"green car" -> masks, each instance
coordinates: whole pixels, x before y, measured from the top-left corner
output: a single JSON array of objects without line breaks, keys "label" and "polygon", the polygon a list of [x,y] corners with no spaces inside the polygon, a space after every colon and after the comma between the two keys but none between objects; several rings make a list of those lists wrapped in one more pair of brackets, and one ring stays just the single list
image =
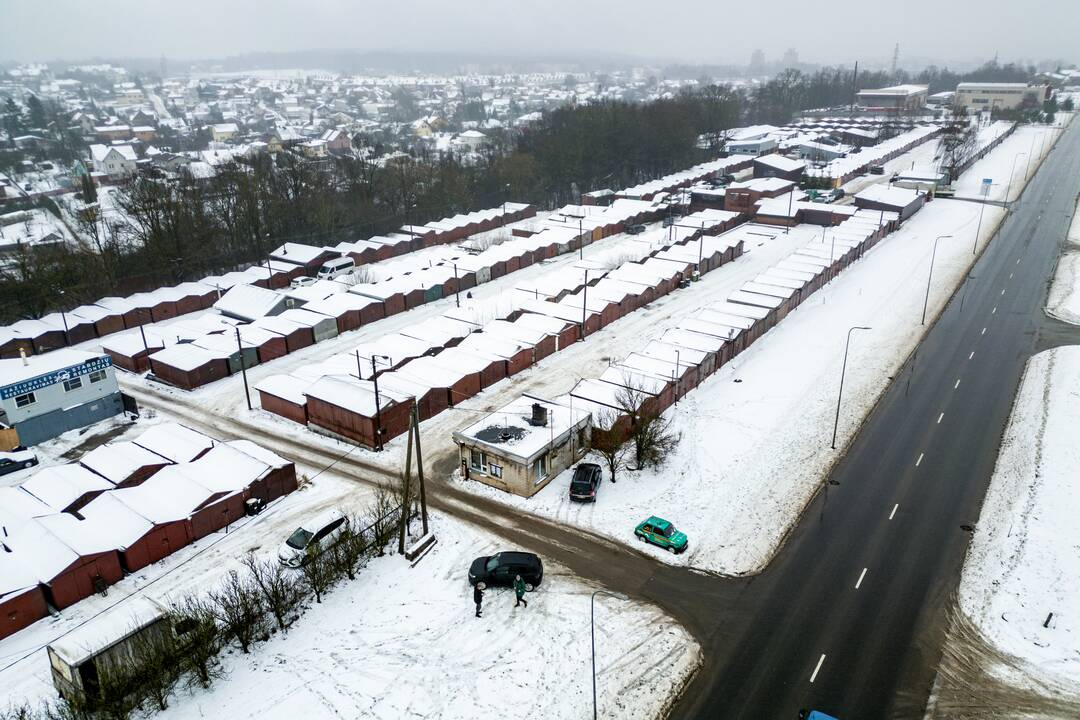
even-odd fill
[{"label": "green car", "polygon": [[673,553],[680,553],[686,550],[688,543],[687,536],[676,529],[672,523],[656,516],[652,516],[637,526],[634,532],[640,541],[650,543],[666,549]]}]

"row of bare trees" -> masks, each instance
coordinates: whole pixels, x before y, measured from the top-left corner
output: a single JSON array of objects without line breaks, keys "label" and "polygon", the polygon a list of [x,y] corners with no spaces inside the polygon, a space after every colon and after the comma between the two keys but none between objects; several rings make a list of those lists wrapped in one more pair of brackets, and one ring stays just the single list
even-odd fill
[{"label": "row of bare trees", "polygon": [[371,506],[362,515],[347,517],[333,544],[319,552],[310,552],[298,569],[288,568],[275,559],[261,559],[252,554],[245,557],[241,569],[230,571],[215,588],[205,593],[189,594],[171,605],[162,622],[133,635],[125,652],[112,654],[97,660],[97,690],[83,698],[70,698],[35,708],[26,704],[0,709],[0,720],[126,720],[139,712],[147,714],[166,709],[177,691],[209,688],[225,672],[219,656],[230,647],[246,654],[276,633],[285,633],[312,602],[321,603],[327,592],[344,579],[354,580],[369,558],[382,554],[398,533],[401,517],[400,488],[378,490]]},{"label": "row of bare trees", "polygon": [[619,471],[628,468],[638,470],[661,466],[680,441],[681,434],[673,430],[671,418],[663,415],[657,406],[655,397],[649,395],[641,384],[629,378],[624,378],[624,383],[616,394],[615,401],[617,407],[599,417],[592,434],[591,447],[604,460],[613,483]]}]

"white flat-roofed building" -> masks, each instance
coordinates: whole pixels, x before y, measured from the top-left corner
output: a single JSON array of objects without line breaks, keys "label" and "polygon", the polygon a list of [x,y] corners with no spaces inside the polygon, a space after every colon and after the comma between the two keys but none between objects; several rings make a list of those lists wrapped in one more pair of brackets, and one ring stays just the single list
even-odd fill
[{"label": "white flat-roofed building", "polygon": [[857,103],[860,108],[871,109],[893,112],[907,112],[922,109],[926,104],[928,93],[928,86],[924,85],[904,84],[884,88],[860,90],[857,95]]},{"label": "white flat-roofed building", "polygon": [[1039,106],[1049,97],[1050,89],[1049,85],[1030,85],[1026,83],[959,83],[953,101],[955,107],[980,110],[1011,110],[1026,106]]}]

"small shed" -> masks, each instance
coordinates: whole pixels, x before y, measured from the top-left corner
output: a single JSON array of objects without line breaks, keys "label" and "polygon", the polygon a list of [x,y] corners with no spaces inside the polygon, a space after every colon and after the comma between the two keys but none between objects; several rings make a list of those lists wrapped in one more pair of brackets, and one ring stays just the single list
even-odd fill
[{"label": "small shed", "polygon": [[901,221],[908,219],[926,203],[927,194],[918,190],[900,187],[879,185],[875,184],[868,187],[854,195],[854,204],[861,209],[894,212],[898,213]]},{"label": "small shed", "polygon": [[169,460],[131,441],[120,441],[103,444],[83,455],[80,461],[82,466],[106,479],[118,488],[137,486],[166,466],[171,464]]},{"label": "small shed", "polygon": [[315,344],[338,336],[337,320],[333,317],[300,308],[296,308],[284,311],[281,316],[300,325],[310,328]]},{"label": "small shed", "polygon": [[113,335],[104,339],[101,344],[103,351],[112,359],[113,364],[130,372],[139,373],[144,372],[150,368],[150,355],[164,348],[164,342],[153,333],[141,333],[138,329]]},{"label": "small shed", "polygon": [[307,388],[304,392],[308,399],[308,425],[314,430],[345,441],[371,448],[378,447],[377,436],[384,443],[408,430],[412,398],[400,395],[389,390],[380,388],[377,407],[373,383],[350,376],[324,376]]},{"label": "small shed", "polygon": [[261,407],[267,411],[304,425],[308,424],[307,405],[307,399],[303,392],[311,385],[310,381],[292,375],[276,374],[259,380],[255,385],[255,389],[259,394]]},{"label": "small shed", "polygon": [[22,488],[58,512],[75,512],[100,494],[115,487],[112,482],[82,466],[73,464],[50,466],[40,470],[31,477],[22,483]]},{"label": "small shed", "polygon": [[207,334],[192,341],[191,345],[208,351],[226,359],[227,361],[229,374],[236,374],[245,369],[249,369],[259,364],[259,358],[258,347],[241,335],[238,342],[236,331],[223,334]]},{"label": "small shed", "polygon": [[92,322],[97,336],[102,337],[121,331],[125,328],[122,314],[98,305],[83,305],[67,314]]},{"label": "small shed", "polygon": [[265,502],[269,502],[297,490],[297,480],[295,466],[293,462],[279,456],[271,451],[245,439],[241,439],[227,442],[226,444],[252,457],[264,464],[268,469],[261,482],[266,491]]},{"label": "small shed", "polygon": [[221,298],[214,303],[213,307],[225,316],[234,318],[245,322],[251,322],[263,317],[279,315],[287,309],[287,298],[284,294],[271,290],[248,284],[237,284],[224,293]]},{"label": "small shed", "polygon": [[43,618],[48,616],[48,608],[44,592],[35,574],[27,568],[11,553],[0,551],[0,640],[9,636]]},{"label": "small shed", "polygon": [[215,444],[213,439],[202,433],[176,422],[165,422],[151,427],[134,440],[135,444],[173,463],[192,462],[208,452]]},{"label": "small shed", "polygon": [[161,380],[183,389],[192,390],[230,375],[229,363],[230,353],[213,351],[188,343],[168,347],[150,357],[150,365],[152,373]]},{"label": "small shed", "polygon": [[347,331],[356,329],[383,317],[384,308],[381,301],[351,292],[341,292],[327,297],[321,300],[316,300],[308,303],[303,307],[309,311],[335,318],[339,334]]},{"label": "small shed", "polygon": [[67,345],[67,340],[62,328],[55,327],[40,320],[31,319],[17,321],[8,327],[8,331],[16,338],[29,345],[31,349],[31,354],[42,354]]},{"label": "small shed", "polygon": [[244,515],[243,502],[252,497],[266,501],[268,497],[268,489],[263,483],[271,468],[266,464],[252,456],[226,444],[218,444],[195,461],[182,466],[188,476],[213,491],[228,494],[237,494],[242,496],[242,502],[230,505],[230,509],[237,513],[229,522],[234,522]]},{"label": "small shed", "polygon": [[121,563],[126,572],[133,573],[166,557],[190,543],[190,534],[184,521],[169,522],[156,524],[145,518],[122,502],[112,493],[104,493],[83,507],[78,514],[88,531],[99,535],[118,551]]},{"label": "small shed", "polygon": [[82,547],[82,552],[72,548],[43,524],[42,520],[64,516],[59,514],[27,521],[19,526],[16,532],[3,538],[3,543],[14,555],[21,565],[34,573],[43,586],[46,598],[53,607],[63,610],[119,581],[124,576],[116,550],[93,550]]},{"label": "small shed", "polygon": [[264,329],[284,337],[287,353],[292,353],[302,348],[314,344],[314,335],[311,327],[279,316],[261,318],[251,323],[249,327]]},{"label": "small shed", "polygon": [[42,316],[41,321],[64,332],[68,345],[74,345],[91,340],[97,337],[96,327],[92,320],[76,315],[72,312],[55,312]]}]

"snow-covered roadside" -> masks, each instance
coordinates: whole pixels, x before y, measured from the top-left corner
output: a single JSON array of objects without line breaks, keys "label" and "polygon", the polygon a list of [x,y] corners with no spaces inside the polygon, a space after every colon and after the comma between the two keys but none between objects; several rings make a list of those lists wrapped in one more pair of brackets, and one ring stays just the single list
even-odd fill
[{"label": "snow-covered roadside", "polygon": [[983,198],[983,179],[992,180],[989,192],[984,196],[989,200],[1004,201],[1007,193],[1009,201],[1016,200],[1029,177],[1037,170],[1039,165],[1063,131],[1064,124],[1071,120],[1071,115],[1064,114],[1053,126],[1043,125],[1021,125],[996,148],[971,166],[954,184],[955,196],[966,198]]},{"label": "snow-covered roadside", "polygon": [[[595,504],[581,505],[567,500],[569,472],[556,479],[531,499],[518,498],[475,482],[458,481],[461,487],[537,514],[588,529],[629,544],[634,543],[633,527],[653,513],[665,517],[690,536],[689,551],[677,556],[643,545],[666,561],[727,574],[757,572],[768,562],[839,454],[829,447],[845,338],[849,327],[866,324],[874,329],[853,335],[847,369],[837,447],[843,448],[923,332],[920,320],[934,237],[952,235],[938,243],[928,314],[931,319],[943,306],[970,267],[980,204],[937,199],[798,308],[754,345],[681,400],[669,413],[682,439],[673,456],[658,471],[623,472],[614,486],[605,480]],[[980,244],[987,241],[1003,214],[1001,208],[985,207]],[[634,338],[634,350],[662,331],[661,327]]]},{"label": "snow-covered roadside", "polygon": [[1073,324],[1080,324],[1080,211],[1073,214],[1072,221],[1049,294],[1046,310],[1049,315]]},{"label": "snow-covered roadside", "polygon": [[[1028,685],[1025,668],[1042,684],[1056,686],[1080,699],[1080,550],[1080,497],[1075,480],[1080,474],[1080,448],[1075,441],[1080,418],[1080,347],[1072,346],[1047,350],[1030,359],[1014,405],[993,475],[965,563],[959,591],[959,603],[963,612],[993,645],[1021,661],[1001,673],[1006,683]],[[1043,626],[1052,612],[1049,628]]]},{"label": "snow-covered roadside", "polygon": [[[354,581],[342,581],[318,604],[313,604],[288,632],[256,646],[250,656],[234,651],[223,658],[227,675],[207,691],[181,692],[159,719],[216,717],[277,719],[299,717],[402,718],[544,717],[591,718],[590,636],[589,623],[591,586],[554,563],[546,563],[543,585],[527,596],[528,607],[515,608],[512,590],[490,589],[485,596],[483,618],[474,618],[471,592],[465,579],[472,559],[504,549],[486,534],[439,514],[431,520],[439,542],[414,568],[399,555],[373,559]],[[689,633],[652,605],[600,596],[596,599],[597,703],[604,717],[660,717],[701,663],[701,651]],[[49,666],[41,653],[16,685],[2,675],[6,696],[36,698],[50,695]],[[206,587],[206,578],[187,574],[188,585]],[[258,553],[274,551],[265,544]]]}]

